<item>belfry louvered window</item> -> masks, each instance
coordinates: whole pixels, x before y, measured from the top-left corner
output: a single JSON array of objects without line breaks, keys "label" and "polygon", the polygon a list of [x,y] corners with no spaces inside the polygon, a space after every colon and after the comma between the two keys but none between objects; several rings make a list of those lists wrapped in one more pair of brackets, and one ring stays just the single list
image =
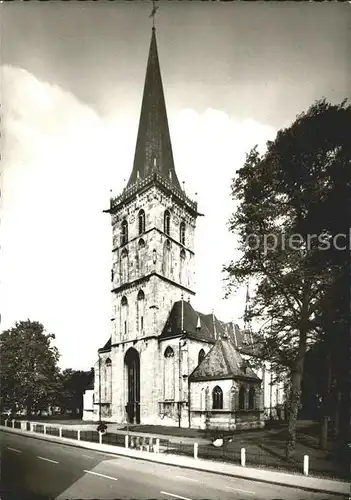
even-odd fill
[{"label": "belfry louvered window", "polygon": [[125,220],[123,220],[121,226],[121,245],[128,243],[128,222]]},{"label": "belfry louvered window", "polygon": [[164,232],[166,235],[170,235],[170,213],[167,209],[164,214]]},{"label": "belfry louvered window", "polygon": [[145,211],[142,209],[141,209],[138,214],[138,229],[139,235],[143,234],[145,231]]},{"label": "belfry louvered window", "polygon": [[179,234],[179,239],[181,244],[184,245],[185,245],[185,223],[183,221],[180,223]]}]

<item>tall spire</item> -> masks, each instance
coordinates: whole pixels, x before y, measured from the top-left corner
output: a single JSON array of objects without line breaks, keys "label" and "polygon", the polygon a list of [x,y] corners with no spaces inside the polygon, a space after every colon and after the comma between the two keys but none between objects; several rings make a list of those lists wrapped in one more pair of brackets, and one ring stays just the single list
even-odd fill
[{"label": "tall spire", "polygon": [[[156,170],[160,173],[177,188],[181,190],[178,178],[175,170],[169,129],[158,55],[156,39],[156,30],[153,26],[149,53],[143,95],[139,126],[134,160],[133,169],[127,185],[128,187],[137,181],[137,173],[139,170],[139,177],[141,181]],[[155,12],[153,9],[153,17]]]}]

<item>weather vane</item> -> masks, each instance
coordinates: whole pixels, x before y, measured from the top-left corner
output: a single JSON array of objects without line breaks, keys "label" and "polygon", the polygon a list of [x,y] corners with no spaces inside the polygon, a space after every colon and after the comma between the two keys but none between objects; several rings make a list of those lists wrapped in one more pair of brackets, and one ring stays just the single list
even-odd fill
[{"label": "weather vane", "polygon": [[155,16],[158,9],[158,6],[156,6],[155,1],[156,0],[152,0],[153,7],[151,13],[149,17],[152,17],[153,19],[153,28],[155,28]]}]

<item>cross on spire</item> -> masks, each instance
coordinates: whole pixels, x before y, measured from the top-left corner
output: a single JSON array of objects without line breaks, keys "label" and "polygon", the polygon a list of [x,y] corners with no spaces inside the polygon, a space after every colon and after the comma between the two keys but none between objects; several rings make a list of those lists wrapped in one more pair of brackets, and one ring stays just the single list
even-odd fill
[{"label": "cross on spire", "polygon": [[158,6],[156,6],[155,1],[156,0],[152,0],[153,7],[149,17],[152,17],[153,19],[153,29],[155,29],[155,16],[157,12],[158,8]]}]

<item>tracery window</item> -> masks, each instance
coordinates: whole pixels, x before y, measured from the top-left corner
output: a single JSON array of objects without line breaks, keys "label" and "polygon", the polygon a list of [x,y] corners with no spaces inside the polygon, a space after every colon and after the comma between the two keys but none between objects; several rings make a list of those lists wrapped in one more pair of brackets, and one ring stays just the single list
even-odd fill
[{"label": "tracery window", "polygon": [[200,364],[204,358],[205,357],[205,353],[204,349],[202,349],[199,351],[198,358],[198,365],[200,365]]},{"label": "tracery window", "polygon": [[244,386],[241,386],[239,392],[239,409],[245,409],[245,408],[246,390]]},{"label": "tracery window", "polygon": [[252,386],[249,391],[248,398],[248,405],[249,409],[255,409],[255,390]]},{"label": "tracery window", "polygon": [[111,359],[107,358],[105,362],[105,402],[110,403],[111,403],[112,395],[112,366]]},{"label": "tracery window", "polygon": [[175,388],[175,374],[174,351],[169,345],[164,352],[164,400],[174,400]]},{"label": "tracery window", "polygon": [[213,389],[212,394],[212,408],[215,409],[223,409],[223,393],[222,389],[218,386],[217,386]]}]

